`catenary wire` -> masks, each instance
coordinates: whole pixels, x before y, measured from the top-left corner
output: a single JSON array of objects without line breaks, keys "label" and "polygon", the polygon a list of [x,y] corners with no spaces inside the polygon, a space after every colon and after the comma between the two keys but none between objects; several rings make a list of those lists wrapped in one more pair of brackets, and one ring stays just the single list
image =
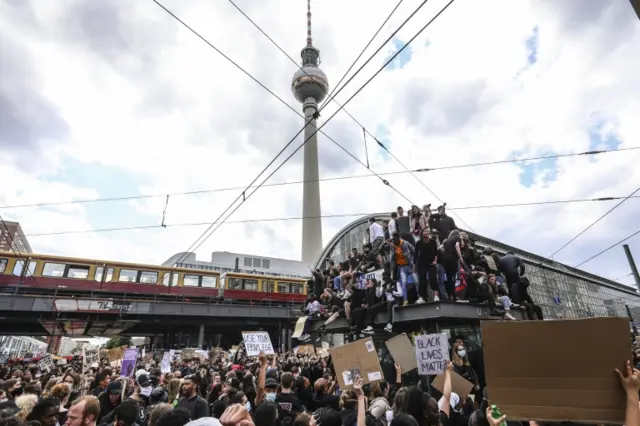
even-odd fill
[{"label": "catenary wire", "polygon": [[[232,212],[224,219],[219,223],[217,227],[210,231],[206,230],[204,234],[208,233],[208,235],[191,249],[187,251],[197,250],[224,222],[227,219],[251,196],[297,152],[301,148],[330,121],[374,79],[392,61],[407,47],[455,1],[451,0],[430,20],[399,50],[372,76],[353,94],[348,98],[346,102],[327,119],[321,126],[316,128],[310,136],[286,159],[252,192],[246,198],[243,193],[242,202],[236,206]],[[386,186],[391,188],[412,204],[410,200],[395,188],[386,180],[378,176]],[[361,164],[364,165],[361,161],[338,143],[333,141],[339,147]],[[373,57],[372,55],[365,63],[345,84],[342,88],[344,88]],[[408,21],[424,4],[428,0],[425,0],[416,10],[401,26],[396,32],[405,25]],[[212,226],[223,217],[225,212],[233,206],[233,202],[218,219],[212,223]],[[372,174],[377,174],[370,170]]]},{"label": "catenary wire", "polygon": [[[523,203],[516,203],[481,205],[466,206],[454,208],[450,210],[472,210],[502,208],[523,207],[530,207],[542,205],[551,205],[594,202],[605,202],[624,198],[626,197],[608,197],[604,198],[584,199],[555,200]],[[160,225],[143,225],[141,226],[102,228],[85,230],[74,230],[40,233],[36,233],[25,235],[28,237],[59,235],[83,233],[105,232],[134,230],[157,229],[164,228]],[[255,219],[244,219],[240,220],[226,221],[225,224],[260,223],[299,220],[307,218],[318,218],[317,217],[286,217]],[[361,217],[373,214],[378,214],[380,211],[372,213],[370,212],[339,214],[330,214],[318,216],[320,218],[330,218]],[[210,222],[195,222],[191,223],[181,223],[165,224],[166,228],[179,227],[185,227],[210,225]]]},{"label": "catenary wire", "polygon": [[631,272],[629,273],[614,279],[613,281],[618,281],[625,278],[632,276],[634,274]]},{"label": "catenary wire", "polygon": [[[410,169],[396,156],[374,135],[358,120],[347,110],[335,100],[335,96],[330,93],[328,99],[334,102],[358,125],[362,128],[365,133],[370,135],[382,149],[383,149],[397,162],[401,165],[406,172],[411,174],[413,178],[435,198],[444,205],[444,201],[439,197]],[[281,52],[295,65],[303,72],[308,75],[305,69],[299,65],[295,60],[256,23],[239,7],[235,4],[233,0],[228,1]],[[363,49],[360,54],[333,90],[338,87],[352,68],[369,46],[402,2],[401,0],[386,18],[382,25]],[[453,215],[465,225],[465,227],[475,232],[473,228],[458,215],[454,213]]]},{"label": "catenary wire", "polygon": [[580,232],[564,244],[550,255],[549,258],[551,258],[561,251],[566,247],[576,240],[594,226],[606,217],[624,203],[632,197],[639,191],[640,191],[640,187],[636,189],[626,197],[606,212]]},{"label": "catenary wire", "polygon": [[[333,93],[340,85],[365,52],[399,7],[404,0],[400,0],[391,11],[383,22],[347,70],[339,80],[334,87],[334,89],[328,92],[327,96],[331,97]],[[298,68],[308,75],[304,69],[305,68],[299,66],[297,61],[292,58],[280,45],[276,42],[251,18],[245,13],[243,9],[238,6],[233,0],[228,0],[253,26],[260,32],[283,54]],[[339,106],[341,106],[336,100],[332,100]]]},{"label": "catenary wire", "polygon": [[602,250],[584,261],[574,266],[574,268],[577,268],[587,263],[614,248],[639,234],[640,234],[640,230],[639,230],[634,233],[615,243],[603,250]]},{"label": "catenary wire", "polygon": [[[186,28],[212,48],[253,80],[257,82],[277,99],[291,109],[295,111],[296,114],[301,115],[300,113],[296,111],[287,103],[268,89],[253,76],[224,54],[205,38],[178,17],[158,1],[156,0],[151,0]],[[452,0],[433,18],[406,44],[394,54],[388,62],[357,91],[349,99],[345,104],[350,101],[380,73],[382,69],[396,57],[429,25],[441,14],[447,9],[454,0]],[[210,229],[205,230],[204,232],[185,253],[195,250],[215,232],[217,228],[210,232],[209,231]],[[236,207],[228,217],[240,207],[246,200],[245,194],[243,191],[229,206],[222,214],[220,218],[242,197],[242,202]],[[340,108],[324,123],[312,133],[294,153],[294,154],[326,124],[342,109]],[[329,139],[345,152],[357,161],[364,165],[360,160],[331,138],[329,136]],[[414,12],[410,17],[405,20],[402,25],[398,28],[394,34],[398,32],[408,21],[425,4],[427,0],[425,0]],[[393,189],[404,198],[411,203],[412,202],[396,189],[391,186],[386,180],[380,177],[383,183]],[[346,82],[342,89],[352,80],[373,57],[372,55],[350,80]],[[305,125],[283,150],[291,144],[295,138],[304,130],[311,120],[305,124]],[[291,155],[271,174],[268,176],[270,177],[292,157]],[[209,235],[204,240],[199,243],[197,242],[209,232]],[[251,196],[261,185],[258,186],[249,196]],[[384,44],[373,54],[375,55],[384,45]],[[262,174],[262,173],[256,177],[256,181]],[[195,243],[195,248],[192,247]],[[389,41],[387,40],[385,44]],[[375,174],[372,170],[371,172]]]},{"label": "catenary wire", "polygon": [[[167,193],[144,194],[138,195],[114,197],[95,198],[53,202],[43,202],[0,206],[0,209],[7,209],[30,208],[75,204],[124,201],[164,197],[167,195],[174,196],[181,196],[196,195],[245,189],[245,186],[235,186],[237,187],[216,188],[190,191]],[[486,162],[439,166],[438,167],[414,169],[413,172],[423,172],[467,168],[480,167],[523,162],[591,155],[621,152],[640,149],[640,146],[633,147],[565,154],[559,154],[525,158],[509,159]],[[377,177],[369,173],[359,175],[351,175],[323,178],[316,180],[300,180],[265,184],[261,187],[275,187],[302,184],[308,182],[325,182],[354,179]],[[407,174],[408,172],[404,170],[385,172],[378,173],[379,176],[385,176]],[[447,210],[457,210],[452,207]]]}]

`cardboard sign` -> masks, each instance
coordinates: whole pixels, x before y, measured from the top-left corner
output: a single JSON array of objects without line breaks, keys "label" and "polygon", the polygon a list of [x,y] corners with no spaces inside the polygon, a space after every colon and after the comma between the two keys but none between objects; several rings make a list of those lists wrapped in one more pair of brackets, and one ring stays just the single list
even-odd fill
[{"label": "cardboard sign", "polygon": [[[474,384],[470,382],[458,374],[453,371],[450,373],[451,378],[452,392],[455,393],[462,399],[466,398],[470,393],[474,386]],[[442,393],[443,393],[444,385],[444,377],[445,377],[444,373],[435,377],[435,378],[430,385]]]},{"label": "cardboard sign", "polygon": [[293,339],[299,339],[302,335],[306,324],[307,318],[308,317],[304,316],[297,319],[295,327],[294,332],[292,336]]},{"label": "cardboard sign", "polygon": [[243,337],[245,345],[246,352],[248,356],[258,356],[260,352],[264,352],[264,354],[268,355],[272,355],[275,353],[268,332],[242,332]]},{"label": "cardboard sign", "polygon": [[341,389],[346,389],[352,387],[355,375],[360,375],[366,383],[383,380],[382,368],[381,368],[375,346],[371,338],[366,338],[335,348],[329,349],[339,384]]},{"label": "cardboard sign", "polygon": [[51,369],[54,365],[53,359],[52,359],[51,355],[46,355],[45,357],[41,358],[38,362],[38,367],[43,371]]},{"label": "cardboard sign", "polygon": [[403,373],[411,371],[418,368],[415,349],[405,332],[386,341],[385,343],[396,364],[400,366]]},{"label": "cardboard sign", "polygon": [[626,396],[614,368],[623,370],[626,361],[632,357],[628,318],[604,318],[576,320],[522,321],[505,322],[497,321],[485,321],[481,323],[485,370],[490,401],[512,420],[532,420],[554,422],[564,421],[623,424],[625,420],[625,408]]},{"label": "cardboard sign", "polygon": [[295,354],[308,355],[315,355],[315,349],[313,345],[301,345],[297,347],[297,352],[294,348],[294,352]]},{"label": "cardboard sign", "polygon": [[440,334],[418,335],[414,337],[415,343],[415,352],[419,375],[437,375],[443,373],[446,365],[446,361],[450,360],[449,351],[449,345],[447,337],[445,333],[438,333]]}]

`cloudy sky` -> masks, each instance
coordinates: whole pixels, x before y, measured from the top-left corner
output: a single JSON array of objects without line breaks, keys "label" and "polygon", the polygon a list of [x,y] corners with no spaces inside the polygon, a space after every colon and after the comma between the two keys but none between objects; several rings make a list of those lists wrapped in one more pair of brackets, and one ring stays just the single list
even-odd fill
[{"label": "cloudy sky", "polygon": [[[156,263],[188,248],[207,226],[171,226],[214,221],[242,191],[221,189],[246,186],[301,127],[302,119],[176,21],[151,0],[0,1],[0,206],[154,194],[158,196],[132,200],[0,209],[3,219],[20,221],[35,252]],[[607,149],[640,147],[640,25],[627,0],[485,1],[458,0],[345,108],[410,169]],[[484,205],[627,196],[640,185],[640,149],[606,154],[428,172],[416,176],[452,209]],[[301,110],[290,92],[290,79],[297,68],[225,0],[166,0],[162,3],[297,110]],[[245,221],[256,219],[301,217],[301,184],[263,187],[197,250],[199,259],[206,260],[214,249],[293,259],[300,257],[301,221]],[[615,201],[457,210],[451,210],[477,233],[547,256],[614,205]],[[313,0],[314,43],[321,51],[322,67],[334,85],[396,4],[380,0]],[[326,181],[321,186],[323,216],[388,211],[409,203],[374,177]],[[234,1],[296,60],[305,42],[306,2],[302,0]],[[631,199],[555,257],[573,266],[639,229],[640,199]],[[446,3],[431,0],[336,98],[343,103]],[[369,171],[322,135],[319,140],[321,178],[367,175]],[[326,133],[366,164],[362,128],[342,111],[324,127]],[[613,279],[630,273],[621,246],[584,265],[587,270]],[[411,174],[388,175],[390,183],[415,204],[439,203]],[[420,0],[404,0],[365,55],[365,59],[421,4]],[[369,162],[377,173],[404,169],[368,139]],[[272,177],[268,183],[296,182],[302,178],[301,151]],[[357,216],[323,219],[324,242]],[[68,232],[139,226],[147,229],[88,233]],[[169,197],[164,228],[160,228],[167,193],[203,192]],[[321,114],[324,121],[338,108],[330,102]],[[639,237],[628,241],[640,261]],[[286,152],[303,142],[300,137]],[[619,281],[632,285],[631,276]]]}]

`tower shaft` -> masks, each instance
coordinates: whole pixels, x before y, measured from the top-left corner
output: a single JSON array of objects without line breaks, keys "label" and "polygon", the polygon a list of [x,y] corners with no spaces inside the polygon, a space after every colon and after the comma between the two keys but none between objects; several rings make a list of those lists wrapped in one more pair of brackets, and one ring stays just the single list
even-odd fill
[{"label": "tower shaft", "polygon": [[320,195],[318,151],[316,120],[313,115],[318,111],[317,103],[306,101],[304,107],[305,120],[310,123],[305,127],[304,138],[306,142],[304,146],[303,199],[302,242],[302,261],[306,262],[311,265],[316,261],[316,258],[322,249],[322,229]]}]

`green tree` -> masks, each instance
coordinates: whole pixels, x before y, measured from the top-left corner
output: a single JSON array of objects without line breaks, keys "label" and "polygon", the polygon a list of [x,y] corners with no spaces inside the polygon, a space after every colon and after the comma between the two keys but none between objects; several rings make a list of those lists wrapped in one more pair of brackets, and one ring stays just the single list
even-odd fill
[{"label": "green tree", "polygon": [[111,349],[123,346],[129,345],[131,340],[131,338],[127,336],[114,336],[107,341],[105,345],[105,349]]}]

